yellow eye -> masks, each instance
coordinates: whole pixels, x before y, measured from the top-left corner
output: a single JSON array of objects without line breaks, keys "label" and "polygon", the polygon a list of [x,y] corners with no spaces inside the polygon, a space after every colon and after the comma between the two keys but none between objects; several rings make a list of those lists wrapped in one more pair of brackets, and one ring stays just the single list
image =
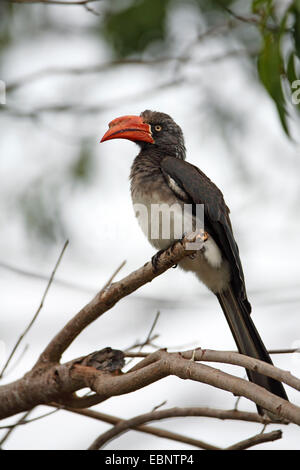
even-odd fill
[{"label": "yellow eye", "polygon": [[158,125],[155,125],[155,129],[158,133],[159,132],[162,130],[162,126]]}]

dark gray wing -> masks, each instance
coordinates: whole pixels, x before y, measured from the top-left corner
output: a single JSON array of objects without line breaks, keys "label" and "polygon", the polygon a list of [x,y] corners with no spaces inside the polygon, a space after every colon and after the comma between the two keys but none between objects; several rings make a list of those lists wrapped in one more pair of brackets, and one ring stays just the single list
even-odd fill
[{"label": "dark gray wing", "polygon": [[[235,241],[229,216],[229,209],[224,200],[222,192],[219,189],[208,177],[195,166],[185,161],[172,157],[165,157],[161,163],[161,169],[170,188],[175,192],[176,196],[185,201],[189,199],[192,204],[204,204],[204,221],[205,227],[215,240],[221,250],[224,257],[229,261],[232,272],[232,286],[235,294],[242,303],[247,312],[251,313],[251,306],[247,299],[246,290],[243,271],[239,255],[238,247]],[[185,197],[180,196],[180,192],[184,192],[189,197]],[[176,184],[170,184],[170,177]]]}]

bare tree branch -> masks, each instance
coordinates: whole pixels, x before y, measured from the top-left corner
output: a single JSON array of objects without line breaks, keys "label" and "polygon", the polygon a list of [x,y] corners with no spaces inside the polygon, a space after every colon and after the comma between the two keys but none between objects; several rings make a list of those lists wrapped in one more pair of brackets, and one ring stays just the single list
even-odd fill
[{"label": "bare tree branch", "polygon": [[[151,67],[156,66],[160,67],[164,64],[175,63],[179,66],[190,63],[196,66],[208,65],[225,59],[229,57],[240,56],[256,56],[259,51],[242,48],[240,49],[234,49],[226,53],[213,55],[211,57],[196,61],[191,58],[190,55],[185,55],[153,58],[145,59],[146,58],[112,60],[112,61],[81,67],[51,67],[30,73],[19,79],[7,84],[6,91],[8,93],[12,92],[28,84],[31,84],[40,79],[61,75],[74,75],[74,76],[100,73],[124,66],[134,66]],[[173,81],[165,83],[167,88],[168,84],[173,85]],[[56,108],[45,108],[45,112],[50,109],[54,111]],[[57,111],[61,111],[64,108],[57,108]],[[199,36],[197,40],[199,42]],[[40,108],[40,111],[44,110]]]},{"label": "bare tree branch", "polygon": [[259,444],[272,441],[277,440],[282,438],[282,431],[280,430],[274,430],[274,431],[267,433],[261,433],[235,444],[226,448],[225,450],[244,450]]},{"label": "bare tree branch", "polygon": [[[207,366],[203,364],[197,364],[205,367],[201,369],[194,368],[195,362],[190,361],[189,371],[184,370],[184,363],[179,361],[179,357],[187,359],[201,360],[201,350],[196,350],[178,353],[169,353],[161,350],[150,355],[134,366],[129,372],[133,371],[137,371],[141,368],[145,368],[152,365],[154,361],[164,359],[168,362],[164,365],[171,374],[173,370],[173,363],[176,370],[175,375],[181,378],[188,378],[200,381],[231,392],[237,396],[243,396],[251,400],[279,416],[294,422],[295,419],[300,421],[300,408],[294,405],[288,410],[281,410],[288,403],[288,409],[291,404],[277,396],[273,402],[274,395],[257,385],[242,379],[235,377],[233,381],[223,372]],[[224,352],[224,362],[239,365],[245,366],[244,358],[251,359],[247,364],[247,368],[258,371],[268,376],[272,376],[278,378],[282,374],[281,370],[271,366],[271,368],[276,369],[276,373],[267,368],[260,367],[262,362],[252,358],[237,353],[233,353],[237,356],[241,356],[236,361],[228,360],[228,353]],[[249,384],[249,389],[246,385],[247,390],[243,389],[245,384]],[[177,368],[173,362],[177,357]],[[214,357],[220,359],[219,352]],[[231,383],[229,388],[227,378]],[[193,369],[193,376],[190,370]],[[267,398],[268,403],[267,405],[265,400]],[[164,356],[168,354],[168,359]],[[266,395],[262,394],[262,390]],[[259,403],[262,398],[263,401]]]},{"label": "bare tree branch", "polygon": [[285,354],[300,353],[300,349],[298,348],[284,348],[280,349],[280,348],[278,349],[272,349],[268,351],[270,355],[271,354]]},{"label": "bare tree branch", "polygon": [[[259,15],[253,16],[246,16],[240,15],[236,13],[231,9],[230,8],[219,1],[220,6],[232,16],[232,17],[240,22],[251,24],[255,26],[261,26],[262,20],[262,19]],[[270,31],[275,32],[279,31],[280,27],[279,25],[270,23],[271,22],[265,23],[264,21],[264,28]],[[284,30],[288,31],[291,31],[291,28],[287,28]]]},{"label": "bare tree branch", "polygon": [[41,113],[61,113],[59,112],[78,114],[99,114],[109,109],[120,106],[129,102],[141,100],[145,99],[145,94],[149,99],[150,96],[162,91],[182,84],[185,82],[190,82],[199,83],[199,77],[196,82],[194,79],[190,80],[185,79],[181,77],[176,78],[172,78],[161,82],[145,90],[142,90],[106,103],[92,104],[83,106],[82,104],[71,103],[55,104],[40,106],[28,111],[24,111],[14,107],[6,105],[1,107],[1,111],[9,113],[11,115],[22,118],[26,117],[34,119],[38,118]]},{"label": "bare tree branch", "polygon": [[[39,404],[59,403],[64,406],[90,406],[110,398],[135,391],[172,374],[182,379],[194,380],[247,398],[282,419],[295,423],[300,425],[300,408],[274,395],[260,386],[196,361],[208,361],[230,363],[250,369],[282,381],[299,390],[299,380],[287,372],[258,360],[236,353],[197,349],[178,353],[169,353],[165,350],[160,350],[149,355],[125,373],[120,373],[124,363],[124,356],[122,352],[108,348],[68,362],[64,364],[58,364],[62,354],[85,327],[111,308],[121,299],[164,272],[193,251],[186,251],[186,243],[191,242],[190,236],[174,244],[160,255],[157,270],[154,270],[151,262],[146,263],[143,267],[130,274],[120,281],[112,283],[112,277],[104,288],[52,339],[31,371],[15,382],[0,387],[0,417],[7,417],[20,412],[28,410]],[[93,391],[95,395],[84,397],[75,397],[74,392],[87,387]],[[200,235],[196,234],[193,242]]]},{"label": "bare tree branch", "polygon": [[51,67],[34,72],[31,73],[13,82],[7,84],[6,88],[6,92],[11,92],[29,83],[31,84],[36,81],[42,78],[59,75],[85,75],[105,72],[118,67],[125,66],[147,66],[152,67],[155,65],[160,65],[163,63],[169,63],[170,61],[181,60],[174,57],[162,57],[164,58],[146,59],[126,59],[114,60],[98,64],[90,65],[83,67]]},{"label": "bare tree branch", "polygon": [[[28,277],[33,279],[47,281],[49,280],[49,276],[42,273],[29,270],[18,267],[19,266],[12,265],[4,261],[0,261],[0,268],[11,272],[21,276]],[[88,286],[64,279],[62,279],[57,276],[53,279],[53,283],[63,287],[77,291],[81,291],[87,293],[92,294],[97,291],[97,287]]]},{"label": "bare tree branch", "polygon": [[[51,340],[32,369],[20,379],[0,388],[0,417],[6,417],[27,410],[17,423],[9,426],[9,430],[2,440],[1,445],[16,427],[41,418],[25,419],[37,404],[53,404],[57,407],[112,423],[114,427],[97,438],[90,448],[96,449],[125,432],[132,429],[175,440],[206,449],[220,449],[215,446],[202,441],[145,425],[149,421],[173,417],[202,416],[224,419],[246,420],[267,424],[275,421],[252,413],[245,413],[235,410],[213,410],[205,408],[174,408],[167,410],[155,409],[148,413],[126,420],[87,410],[82,412],[68,407],[73,406],[84,407],[99,403],[112,397],[138,390],[162,378],[172,375],[184,380],[194,380],[248,399],[282,419],[284,424],[292,422],[300,425],[300,407],[281,399],[255,384],[207,365],[202,362],[216,362],[241,366],[279,380],[300,391],[300,379],[286,371],[249,357],[231,351],[196,350],[170,353],[166,350],[159,350],[151,354],[126,352],[125,356],[145,358],[127,372],[123,373],[124,354],[120,351],[106,349],[60,364],[61,356],[84,329],[110,309],[120,300],[152,280],[178,262],[187,254],[184,241],[167,250],[161,257],[158,270],[154,273],[151,262],[119,281],[112,282],[124,264],[120,266],[97,295]],[[78,74],[100,72],[124,65],[160,66],[171,62],[176,72],[147,91],[147,95],[185,83],[189,85],[198,84],[199,77],[186,77],[185,64],[191,63],[196,66],[222,59],[226,56],[249,53],[245,50],[235,50],[197,62],[188,47],[181,56],[144,60],[130,60],[114,61],[85,68],[59,69],[55,68],[33,73],[8,85],[6,91],[11,92],[42,77],[50,75],[67,73]],[[40,123],[45,113],[100,113],[109,108],[130,101],[144,99],[145,90],[114,102],[84,106],[72,103],[43,105],[28,111],[7,106],[2,109],[19,117],[35,118]],[[68,5],[79,5],[94,14],[100,15],[89,5],[102,0],[6,0],[11,3],[25,4]],[[281,430],[257,435],[226,448],[230,450],[242,450],[261,443],[281,438]],[[65,246],[49,280],[39,307],[30,323],[18,340],[0,374],[1,378],[19,345],[35,321],[41,309],[66,246]],[[247,17],[241,16],[224,6],[231,17],[225,24],[226,31],[240,21],[260,26],[261,20],[260,15]],[[218,25],[197,37],[194,42],[195,48],[200,40],[224,30],[224,25]],[[75,392],[87,387],[94,393],[90,396],[78,397]],[[151,342],[152,332],[157,320],[157,316],[153,325],[142,347]],[[272,31],[279,29],[277,25],[267,22],[266,28]],[[294,352],[298,349],[285,349],[273,353]]]},{"label": "bare tree branch", "polygon": [[[136,431],[175,441],[184,443],[193,446],[197,448],[202,448],[203,442],[191,437],[189,437],[170,431],[150,426],[145,426],[141,425],[133,429]],[[101,421],[112,424],[116,424],[123,420],[119,418],[114,416],[108,415],[104,413],[92,410],[79,410],[66,407],[62,408],[66,410],[80,415],[89,417]]]},{"label": "bare tree branch", "polygon": [[151,281],[171,267],[191,252],[185,251],[186,244],[191,242],[186,238],[175,244],[163,253],[160,257],[158,269],[154,273],[152,262],[149,262],[139,269],[133,272],[118,282],[112,284],[108,287],[102,290],[61,330],[49,344],[39,358],[38,364],[59,361],[62,354],[79,334],[90,324],[115,305],[119,300],[133,292],[143,285]]},{"label": "bare tree branch", "polygon": [[[214,418],[220,420],[229,420],[251,422],[264,424],[268,424],[277,423],[277,421],[273,421],[266,416],[262,416],[257,413],[252,412],[240,411],[234,409],[230,410],[217,409],[213,408],[203,407],[189,407],[197,410],[197,416],[200,416],[208,418]],[[67,410],[73,412],[91,417],[104,421],[111,424],[116,424],[121,421],[124,421],[121,418],[109,415],[102,412],[97,411],[93,410],[79,410],[67,407],[61,407]],[[282,424],[288,424],[287,422]],[[148,425],[146,429],[149,429]],[[177,407],[174,409],[178,409]]]},{"label": "bare tree branch", "polygon": [[[286,286],[282,284],[280,286],[276,286],[273,288],[253,289],[247,292],[253,296],[269,294],[270,298],[265,301],[266,304],[276,301],[276,304],[286,302],[285,298],[277,298],[274,301],[274,291],[278,292],[280,289],[283,293],[287,287],[292,287],[297,293],[300,289],[300,285],[295,284],[291,286]],[[49,277],[45,274],[18,267],[4,261],[0,261],[0,268],[9,271],[18,275],[35,279],[48,281]],[[69,289],[78,290],[87,293],[92,294],[97,291],[97,287],[93,286],[89,286],[65,279],[61,279],[56,275],[53,283]],[[183,307],[189,302],[188,298],[181,301],[178,298],[174,300],[172,299],[166,299],[162,297],[155,297],[155,302],[163,305],[165,303],[172,304],[172,308]],[[299,348],[279,348],[268,350],[269,354],[286,354],[300,352]],[[153,298],[140,295],[137,297],[133,295],[129,299],[142,300],[149,302],[153,302]],[[203,298],[209,297],[210,293],[205,291],[203,291],[195,300],[195,298],[191,301],[200,300]],[[296,297],[291,299],[296,302],[300,301],[300,297]]]},{"label": "bare tree branch", "polygon": [[[203,408],[197,407],[197,416],[209,417],[224,420],[236,420],[261,423],[263,424],[267,422],[267,424],[273,422],[269,418],[263,417],[256,413],[228,410],[222,410],[207,408]],[[171,431],[154,427],[147,425],[142,425],[132,428],[137,431],[180,442],[197,447],[202,448],[203,442],[196,439],[178,434]],[[62,408],[66,410],[80,415],[85,416],[115,425],[123,421],[121,418],[113,416],[100,412],[92,410],[79,410],[66,407]]]},{"label": "bare tree branch", "polygon": [[[280,369],[260,360],[234,352],[224,352],[198,348],[194,353],[194,360],[228,363],[229,364],[241,366],[247,369],[255,371],[273,378],[290,386],[299,391],[300,391],[300,379],[293,375],[288,371]],[[185,353],[181,353],[184,358],[191,359],[192,357],[191,352]]]},{"label": "bare tree branch", "polygon": [[[108,443],[108,442],[124,433],[125,432],[136,427],[144,424],[151,421],[155,421],[164,419],[169,418],[177,417],[198,416],[198,412],[197,408],[172,408],[164,410],[154,411],[140,415],[128,420],[123,420],[116,424],[113,428],[102,434],[95,440],[89,448],[89,450],[96,450],[102,447]],[[212,450],[220,450],[220,448],[209,444],[203,441],[199,441],[201,449]],[[200,408],[200,416],[202,416],[201,412],[202,410]]]},{"label": "bare tree branch", "polygon": [[[170,418],[187,417],[195,416],[200,417],[213,417],[223,419],[243,419],[247,420],[252,415],[256,417],[260,415],[249,414],[235,411],[216,410],[204,408],[195,408],[174,408],[157,411],[153,411],[140,415],[128,420],[123,420],[116,423],[114,427],[102,434],[93,442],[89,448],[89,450],[96,450],[104,447],[107,443],[124,433],[132,429],[148,428],[142,425],[148,422]],[[261,433],[231,446],[225,450],[242,450],[258,444],[279,439],[283,436],[281,431],[275,431],[265,434]],[[197,446],[207,450],[221,450],[217,447],[202,441],[199,441],[200,445]],[[262,421],[264,419],[260,417]]]},{"label": "bare tree branch", "polygon": [[[111,374],[106,371],[99,370],[88,366],[90,357],[94,357],[95,353],[84,358],[80,358],[65,364],[48,367],[43,371],[39,368],[35,368],[22,379],[11,384],[5,385],[0,388],[0,417],[6,417],[33,407],[39,404],[45,404],[55,401],[67,405],[71,393],[83,388],[88,387],[96,393],[93,404],[99,403],[111,397],[132,392],[170,375],[174,375],[182,379],[188,379],[198,381],[230,392],[237,396],[243,396],[282,418],[300,425],[300,408],[274,395],[263,388],[246,380],[238,378],[206,365],[194,362],[184,357],[191,357],[193,352],[189,351],[182,353],[168,353],[161,349],[149,356],[136,365],[127,373],[120,375]],[[197,360],[197,350],[194,356]]]}]

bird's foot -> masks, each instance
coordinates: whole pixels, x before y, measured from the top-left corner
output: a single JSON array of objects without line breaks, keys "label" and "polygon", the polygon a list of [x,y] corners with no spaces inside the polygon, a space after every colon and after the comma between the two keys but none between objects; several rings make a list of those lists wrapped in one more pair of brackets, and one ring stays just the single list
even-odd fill
[{"label": "bird's foot", "polygon": [[206,231],[202,231],[200,236],[201,236],[202,241],[205,242],[208,240],[209,236],[207,232]]},{"label": "bird's foot", "polygon": [[159,250],[151,259],[153,270],[155,274],[158,270],[159,259],[161,255],[165,250]]},{"label": "bird's foot", "polygon": [[202,228],[196,235],[195,239],[195,243],[199,243],[203,245],[208,240],[209,236],[209,234],[205,231]]},{"label": "bird's foot", "polygon": [[205,249],[205,242],[208,240],[209,236],[207,232],[201,229],[199,232],[191,233],[184,234],[184,236],[182,240],[185,238],[189,239],[193,239],[194,240],[186,244],[186,249],[189,250],[197,250],[192,254],[188,255],[189,258],[193,260],[197,258],[198,257],[198,253],[204,253]]},{"label": "bird's foot", "polygon": [[[181,242],[185,239],[189,241],[185,245],[187,250],[194,250],[198,251],[203,252],[205,248],[204,247],[205,242],[208,240],[209,236],[208,232],[207,232],[202,229],[189,233],[184,233]],[[193,259],[197,256],[195,252],[194,254],[190,255],[191,259]]]}]

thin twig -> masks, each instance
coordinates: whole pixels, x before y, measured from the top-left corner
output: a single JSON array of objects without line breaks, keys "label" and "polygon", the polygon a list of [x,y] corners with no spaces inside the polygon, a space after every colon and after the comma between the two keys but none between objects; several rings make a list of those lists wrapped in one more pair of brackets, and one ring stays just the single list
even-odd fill
[{"label": "thin twig", "polygon": [[277,440],[282,438],[282,431],[280,430],[274,430],[274,431],[267,433],[260,433],[254,436],[239,442],[233,445],[226,448],[225,450],[244,450],[259,444],[272,441]]},{"label": "thin twig", "polygon": [[271,354],[285,354],[296,353],[300,353],[300,351],[299,347],[297,348],[291,348],[283,349],[285,348],[279,349],[272,349],[268,351],[270,355]]},{"label": "thin twig", "polygon": [[164,400],[164,401],[157,405],[153,407],[152,412],[157,410],[162,407],[167,403],[167,400]]},{"label": "thin twig", "polygon": [[[48,281],[48,276],[44,274],[19,267],[11,264],[4,261],[0,261],[0,268],[9,271],[18,275],[38,280]],[[88,286],[64,279],[62,279],[56,276],[52,283],[63,287],[77,291],[81,291],[86,293],[93,294],[97,291],[97,287]],[[283,293],[288,287],[292,287],[295,291],[300,289],[300,285],[295,284],[291,286],[280,285],[282,286],[275,286],[272,288],[256,289],[248,292],[253,296],[269,294],[272,298],[266,300],[264,303],[268,304],[274,301],[274,291],[278,292],[280,289]],[[155,302],[161,304],[168,304],[169,307],[171,304],[173,309],[177,308],[181,308],[187,305],[189,299],[182,300],[177,298],[169,299],[165,297],[155,297]],[[287,354],[300,352],[300,348],[281,348],[268,350],[268,354]],[[150,303],[154,301],[153,298],[143,295],[136,296],[132,295],[129,299],[137,301],[142,300]],[[208,291],[204,291],[199,297],[191,299],[191,304],[210,295]],[[190,345],[178,345],[173,347],[173,349],[181,349]],[[277,298],[275,303],[285,303],[286,299]],[[138,343],[137,345],[126,348],[126,352],[135,347],[139,347],[141,343]],[[296,297],[291,300],[296,302],[300,302],[300,298]],[[152,339],[156,336],[155,334]]]},{"label": "thin twig", "polygon": [[[266,416],[262,416],[257,413],[251,412],[233,410],[229,410],[217,409],[205,407],[194,407],[197,411],[197,416],[208,418],[212,418],[220,420],[225,420],[242,421],[255,423],[268,424],[272,424],[273,421]],[[64,409],[71,412],[103,421],[112,424],[116,424],[124,420],[121,418],[106,414],[98,411],[87,409],[79,410],[81,409],[75,409],[67,406],[63,406],[53,403],[48,406],[54,406],[60,409]],[[138,426],[136,429],[140,431],[144,426]],[[149,426],[145,426],[148,431],[152,428]],[[280,424],[284,424],[287,425],[288,423],[284,422]],[[274,423],[278,424],[275,420]]]},{"label": "thin twig", "polygon": [[[141,425],[134,428],[134,430],[140,432],[175,441],[187,444],[199,448],[203,448],[203,441],[176,433],[175,432],[147,425]],[[262,418],[256,413],[240,412],[236,413],[229,410],[216,410],[207,408],[203,408],[203,416],[221,419],[228,419],[239,420],[239,419],[252,422],[261,422]],[[115,425],[123,421],[121,418],[113,416],[100,412],[87,409],[81,410],[65,407],[63,408],[70,412],[85,416]],[[201,408],[199,408],[199,417]]]},{"label": "thin twig", "polygon": [[43,295],[39,306],[33,317],[24,331],[20,336],[12,350],[5,364],[2,369],[0,374],[0,378],[2,378],[4,373],[15,353],[18,347],[23,339],[31,328],[38,316],[43,307],[45,299],[53,281],[56,272],[69,242],[68,239],[64,244],[60,254],[52,272]]},{"label": "thin twig", "polygon": [[8,429],[8,430],[0,441],[0,450],[2,449],[3,445],[9,437],[16,427],[18,427],[22,421],[26,420],[26,419],[32,411],[32,409],[30,409],[20,417],[18,421]]},{"label": "thin twig", "polygon": [[220,362],[234,365],[238,365],[245,368],[262,374],[284,383],[300,391],[300,379],[289,372],[274,366],[258,359],[238,353],[229,351],[228,352],[197,348],[196,350],[181,353],[183,358],[190,359],[194,353],[194,360],[197,361]]},{"label": "thin twig", "polygon": [[121,270],[125,265],[126,264],[126,260],[125,259],[113,273],[106,283],[104,285],[102,288],[102,292],[103,291],[109,287],[114,279]]},{"label": "thin twig", "polygon": [[220,4],[226,12],[230,14],[233,18],[242,22],[258,25],[260,24],[260,17],[256,16],[246,17],[238,14],[233,11],[233,10],[226,6],[221,3]]},{"label": "thin twig", "polygon": [[119,281],[114,283],[98,292],[94,298],[73,318],[67,324],[53,339],[42,353],[37,363],[54,362],[59,361],[62,354],[68,347],[71,343],[82,331],[86,327],[110,309],[122,298],[132,293],[145,284],[151,281],[174,265],[178,261],[192,252],[186,251],[186,245],[191,241],[186,237],[168,249],[160,256],[160,267],[154,273],[152,262],[150,261],[140,268]]},{"label": "thin twig", "polygon": [[92,65],[88,65],[84,67],[50,67],[30,73],[19,79],[7,84],[6,88],[6,92],[11,92],[29,83],[31,84],[35,81],[46,77],[58,75],[85,75],[105,72],[118,67],[127,66],[147,66],[152,67],[155,65],[160,65],[164,63],[168,63],[172,61],[177,61],[176,57],[161,57],[163,58],[147,59],[130,59],[114,60]]},{"label": "thin twig", "polygon": [[[27,277],[38,280],[48,281],[49,277],[45,274],[18,267],[4,261],[0,261],[0,268],[9,271],[18,275]],[[274,300],[274,292],[278,293],[280,291],[284,292],[288,287],[298,292],[300,288],[300,284],[287,285],[281,284],[282,285],[268,288],[250,290],[249,293],[252,297],[257,296],[269,295],[273,299],[268,299],[263,303],[268,303]],[[52,283],[68,288],[92,294],[97,291],[97,287],[89,286],[78,283],[68,280],[60,278],[56,276]],[[188,298],[181,302],[180,299],[168,299],[161,297],[155,299],[158,303],[167,302],[172,303],[173,308],[185,306],[189,300]],[[300,348],[281,348],[269,350],[269,354],[280,354],[300,352]],[[138,299],[149,301],[149,302],[153,300],[151,297],[139,296],[134,298]],[[201,293],[201,299],[210,295],[208,291]],[[284,303],[286,299],[276,298],[276,302]],[[292,299],[295,302],[300,302],[300,297],[296,297]],[[193,302],[200,299],[198,296],[191,301]],[[181,344],[175,347],[179,349],[183,347]]]},{"label": "thin twig", "polygon": [[[139,348],[138,353],[139,351],[140,353],[144,346],[152,344],[150,343],[160,335],[156,335],[158,334],[151,336],[160,315],[160,311],[157,311],[157,312],[152,325],[148,334],[146,338],[143,342],[134,344],[134,345],[129,348],[128,349],[128,350],[133,349],[137,347]],[[127,366],[132,362],[133,358],[127,362]]]},{"label": "thin twig", "polygon": [[[0,260],[0,268],[9,271],[18,275],[31,278],[37,280],[48,281],[49,277],[47,275],[18,267],[10,264]],[[77,283],[56,277],[53,281],[53,283],[76,291],[80,290],[81,291],[87,293],[92,294],[97,291],[97,288],[88,287]]]},{"label": "thin twig", "polygon": [[[300,349],[298,348],[284,348],[280,349],[268,350],[269,355],[270,354],[287,354],[300,353]],[[134,358],[142,358],[146,357],[151,354],[153,353],[151,352],[134,352],[130,350],[125,350],[124,353],[125,357]],[[231,350],[233,351],[225,351],[228,352],[236,353],[239,351],[235,351]],[[129,348],[133,350],[134,347]],[[135,346],[136,347],[140,345]]]},{"label": "thin twig", "polygon": [[95,15],[95,16],[99,16],[97,17],[101,16],[101,13],[100,13],[88,5],[88,3],[84,3],[86,4],[83,4],[84,9],[89,12]]},{"label": "thin twig", "polygon": [[156,315],[150,330],[146,339],[143,345],[140,346],[140,350],[146,345],[149,343],[152,333],[156,325],[160,315],[160,311],[157,311]]},{"label": "thin twig", "polygon": [[[151,352],[137,352],[125,351],[124,354],[125,357],[134,358],[144,358],[153,353]],[[140,344],[140,343],[136,345],[139,346]]]},{"label": "thin twig", "polygon": [[23,349],[18,358],[17,358],[12,366],[12,367],[9,368],[7,373],[9,374],[15,369],[18,364],[23,358],[29,348],[29,344],[26,344]]},{"label": "thin twig", "polygon": [[[6,85],[6,93],[12,92],[28,84],[31,84],[35,81],[52,76],[59,75],[85,75],[105,72],[118,67],[129,66],[136,66],[149,67],[166,65],[173,62],[182,65],[186,64],[192,61],[192,58],[184,55],[178,56],[163,57],[144,59],[129,59],[115,60],[108,62],[81,67],[50,67],[30,73],[21,78],[11,82]],[[224,54],[217,54],[198,61],[193,61],[193,64],[197,66],[202,66],[212,64],[232,56],[241,55],[250,55],[256,56],[260,52],[256,49],[254,50],[242,49],[235,49]],[[201,39],[199,36],[197,42]]]},{"label": "thin twig", "polygon": [[[151,352],[147,353],[141,353],[141,351],[135,352],[137,353],[132,353],[132,350],[138,348],[146,346],[145,341],[137,341],[137,342],[133,344],[129,347],[124,350],[124,355],[127,357],[145,357],[149,354],[151,354]],[[154,335],[150,337],[146,345],[153,346],[153,341],[159,337],[159,334],[154,334]],[[160,349],[160,347],[157,348]]]},{"label": "thin twig", "polygon": [[[22,425],[29,424],[35,421],[42,419],[51,415],[55,413],[61,409],[59,408],[56,409],[51,411],[43,414],[34,418],[32,418],[28,420],[23,417],[22,420],[18,421],[17,426]],[[0,426],[0,430],[5,429],[10,429],[15,427],[17,425],[15,424],[11,425],[8,425]],[[30,411],[32,411],[31,409]]]},{"label": "thin twig", "polygon": [[62,112],[67,113],[84,114],[90,114],[92,113],[99,114],[108,109],[112,109],[114,107],[119,107],[123,104],[133,101],[143,100],[147,94],[148,99],[152,95],[170,88],[183,84],[185,80],[184,77],[173,78],[168,80],[148,88],[148,89],[139,91],[127,96],[121,97],[115,100],[110,100],[110,102],[94,104],[83,106],[79,103],[63,103],[44,105],[28,111],[23,111],[13,106],[9,106],[7,105],[1,108],[2,112],[7,112],[13,116],[22,117],[28,117],[34,119],[38,117],[40,113],[58,113]]},{"label": "thin twig", "polygon": [[234,409],[236,411],[238,411],[238,405],[241,399],[241,396],[240,396],[235,400]]},{"label": "thin twig", "polygon": [[[170,409],[162,410],[158,411],[154,411],[140,415],[128,420],[123,420],[116,424],[113,428],[102,434],[95,440],[89,448],[89,450],[96,450],[101,448],[109,442],[122,434],[127,431],[141,425],[151,421],[155,421],[170,418],[178,417],[197,416],[197,409],[187,408],[174,408]],[[201,444],[201,448],[209,450],[219,450],[220,448],[207,443],[203,441],[199,441]]]}]

